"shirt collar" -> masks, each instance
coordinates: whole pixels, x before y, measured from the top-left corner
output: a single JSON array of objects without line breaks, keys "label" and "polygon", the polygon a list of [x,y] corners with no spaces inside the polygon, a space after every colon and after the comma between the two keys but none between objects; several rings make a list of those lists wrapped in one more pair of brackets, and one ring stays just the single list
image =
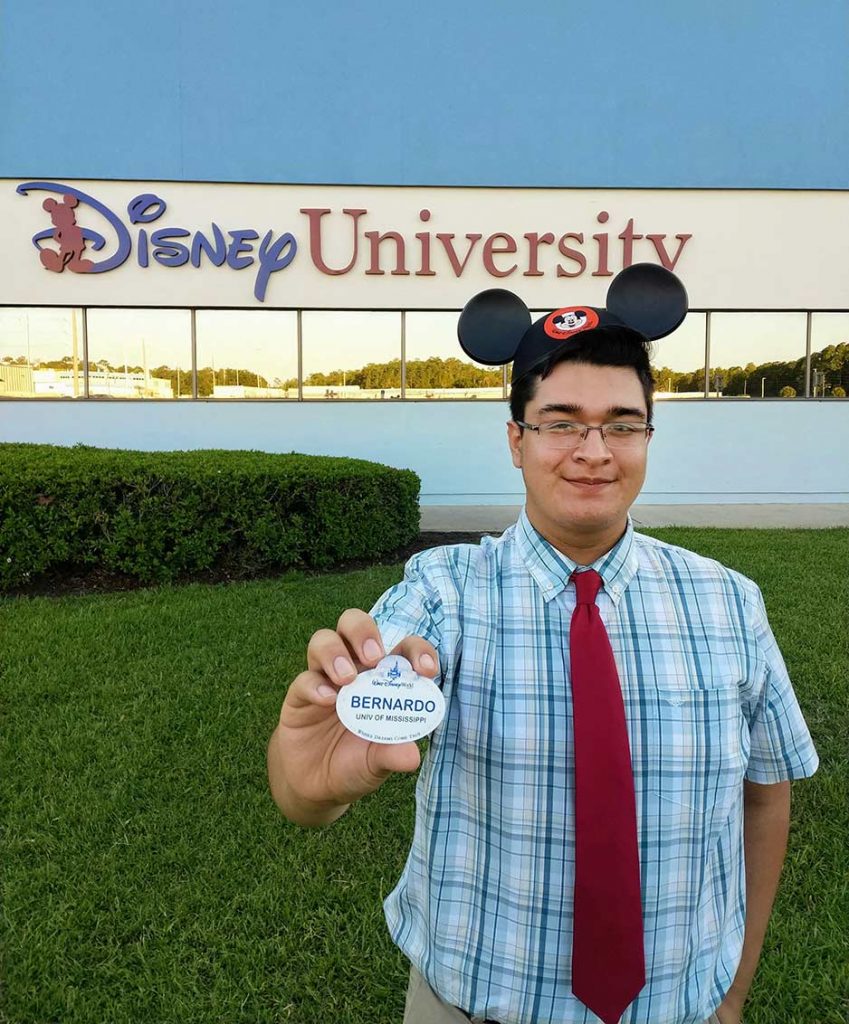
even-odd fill
[{"label": "shirt collar", "polygon": [[547,602],[565,590],[576,568],[593,568],[601,576],[606,593],[616,605],[636,572],[638,565],[638,558],[634,543],[634,532],[632,520],[628,514],[625,533],[611,550],[602,555],[590,566],[582,566],[555,548],[537,532],[528,519],[526,508],[523,508],[517,524],[517,545],[520,556],[531,575],[540,588]]}]

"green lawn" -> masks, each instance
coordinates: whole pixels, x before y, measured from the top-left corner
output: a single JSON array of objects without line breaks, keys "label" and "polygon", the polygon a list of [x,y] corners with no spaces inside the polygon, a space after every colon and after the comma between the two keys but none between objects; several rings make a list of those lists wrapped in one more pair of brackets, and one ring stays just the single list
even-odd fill
[{"label": "green lawn", "polygon": [[[155,589],[84,598],[0,600],[0,708],[3,817],[0,1018],[5,1024],[265,1024],[395,1024],[401,1017],[406,967],[387,937],[380,903],[402,869],[411,834],[413,779],[395,778],[329,830],[304,831],[282,820],[265,784],[265,747],[288,681],[302,669],[307,637],[349,605],[366,607],[400,575],[400,565],[312,578],[297,575],[249,584]],[[849,876],[847,870],[849,787],[849,686],[846,682],[849,530],[734,531],[657,529],[651,533],[720,559],[758,580],[822,761],[818,775],[795,786],[789,860],[745,1024],[845,1024],[849,1007]]]}]

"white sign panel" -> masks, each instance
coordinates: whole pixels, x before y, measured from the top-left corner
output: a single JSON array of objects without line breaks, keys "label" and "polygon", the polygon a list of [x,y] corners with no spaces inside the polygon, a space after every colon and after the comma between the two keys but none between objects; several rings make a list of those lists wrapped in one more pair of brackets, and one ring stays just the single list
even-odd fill
[{"label": "white sign panel", "polygon": [[492,287],[510,288],[534,310],[581,303],[603,306],[609,281],[622,267],[647,260],[673,269],[685,283],[694,309],[849,309],[849,191],[603,190],[261,185],[35,179],[0,181],[4,240],[0,254],[0,302],[10,304],[377,309],[459,309],[475,292]]}]

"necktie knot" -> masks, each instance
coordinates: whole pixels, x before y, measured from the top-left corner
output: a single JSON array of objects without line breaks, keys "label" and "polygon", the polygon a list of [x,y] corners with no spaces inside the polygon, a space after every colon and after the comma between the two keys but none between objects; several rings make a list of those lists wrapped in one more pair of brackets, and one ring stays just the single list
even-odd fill
[{"label": "necktie knot", "polygon": [[577,604],[587,604],[591,605],[595,604],[597,595],[602,585],[602,577],[594,570],[590,569],[582,572],[575,572],[572,577],[575,582],[577,598]]}]

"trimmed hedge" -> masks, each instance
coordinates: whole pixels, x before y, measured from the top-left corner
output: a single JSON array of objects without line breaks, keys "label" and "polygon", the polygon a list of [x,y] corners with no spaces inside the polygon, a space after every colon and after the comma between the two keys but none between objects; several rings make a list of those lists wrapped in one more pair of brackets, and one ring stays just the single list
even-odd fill
[{"label": "trimmed hedge", "polygon": [[182,573],[209,568],[222,557],[235,558],[248,568],[328,567],[353,559],[368,559],[391,552],[416,537],[419,527],[419,478],[414,472],[349,458],[218,450],[153,452],[24,444],[0,444],[0,589],[20,585],[57,566],[83,567],[95,565],[129,574],[145,582],[168,582]]}]

